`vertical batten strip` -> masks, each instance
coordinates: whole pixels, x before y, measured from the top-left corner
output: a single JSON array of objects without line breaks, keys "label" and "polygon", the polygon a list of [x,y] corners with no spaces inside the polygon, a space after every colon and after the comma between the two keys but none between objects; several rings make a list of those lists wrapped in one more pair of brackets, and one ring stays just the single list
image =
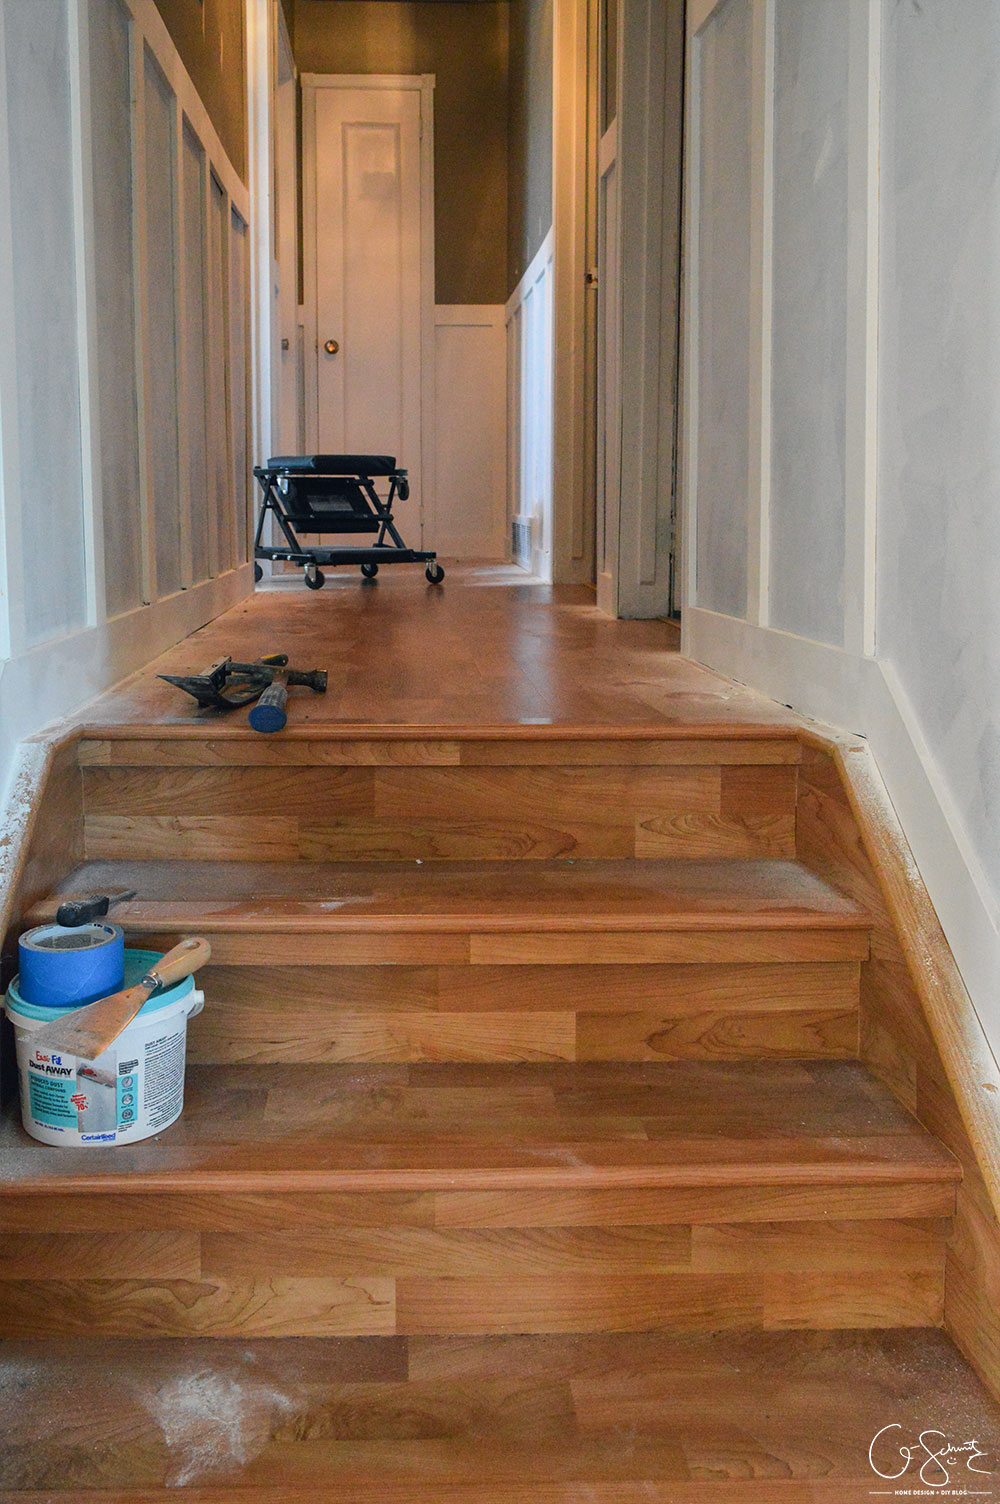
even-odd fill
[{"label": "vertical batten strip", "polygon": [[145,42],[140,28],[133,18],[130,24],[131,49],[133,152],[133,260],[136,391],[139,434],[139,498],[142,550],[143,603],[150,605],[158,595],[155,539],[152,443],[152,418],[148,400],[150,359],[148,321],[147,234],[145,96]]},{"label": "vertical batten strip", "polygon": [[77,352],[79,371],[82,494],[83,498],[87,625],[94,626],[107,619],[106,601],[99,363],[97,343],[96,234],[94,200],[91,106],[91,72],[87,0],[68,0],[72,173],[77,297]]},{"label": "vertical batten strip", "polygon": [[845,648],[850,652],[874,656],[876,643],[876,540],[878,392],[879,156],[881,60],[881,0],[850,0],[849,36],[847,204],[847,296],[845,447],[845,578],[844,582]]},{"label": "vertical batten strip", "polygon": [[180,557],[180,575],[182,588],[189,588],[194,580],[194,569],[191,530],[191,512],[189,410],[187,371],[189,332],[187,327],[185,215],[187,210],[184,180],[184,113],[181,101],[175,94],[172,113],[174,188],[174,303],[176,314],[176,383]]},{"label": "vertical batten strip", "polygon": [[750,236],[749,403],[747,621],[767,625],[769,617],[772,332],[774,52],[775,0],[753,0],[751,134]]},{"label": "vertical batten strip", "polygon": [[20,464],[17,403],[17,379],[13,317],[14,304],[13,245],[10,180],[9,121],[6,106],[6,56],[4,36],[4,7],[0,2],[0,658],[11,656],[22,650],[25,637],[22,554]]},{"label": "vertical batten strip", "polygon": [[[205,425],[205,457],[204,494],[197,502],[207,509],[208,576],[213,578],[223,571],[219,514],[214,482],[216,461],[215,448],[218,439],[218,417],[214,400],[213,380],[214,374],[212,353],[214,340],[214,326],[211,312],[213,267],[212,225],[213,221],[212,186],[213,179],[212,164],[206,153],[203,163],[201,190],[202,277],[201,284],[203,346],[202,351],[203,379],[206,402]],[[196,504],[189,494],[189,506]]]},{"label": "vertical batten strip", "polygon": [[[231,260],[231,200],[223,185],[219,183],[222,199],[222,213],[219,232],[218,259],[219,290],[221,298],[219,339],[221,343],[219,354],[224,385],[224,401],[222,414],[216,416],[216,435],[224,450],[223,482],[215,504],[223,509],[217,520],[225,546],[224,568],[228,570],[237,567],[239,560],[235,523],[236,495],[230,496],[231,479],[235,473],[235,452],[233,442],[234,415],[231,329],[232,325],[231,293],[232,285]],[[212,175],[210,171],[208,176],[211,189]]]}]

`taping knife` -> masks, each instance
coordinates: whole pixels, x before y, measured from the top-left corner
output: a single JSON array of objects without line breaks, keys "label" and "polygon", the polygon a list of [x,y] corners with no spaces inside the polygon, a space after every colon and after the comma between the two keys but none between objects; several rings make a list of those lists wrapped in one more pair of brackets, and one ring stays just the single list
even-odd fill
[{"label": "taping knife", "polygon": [[171,950],[134,986],[79,1008],[30,1033],[31,1049],[42,1049],[93,1061],[103,1054],[136,1016],[156,988],[172,985],[192,974],[209,960],[211,953],[209,943],[199,936],[183,940]]}]

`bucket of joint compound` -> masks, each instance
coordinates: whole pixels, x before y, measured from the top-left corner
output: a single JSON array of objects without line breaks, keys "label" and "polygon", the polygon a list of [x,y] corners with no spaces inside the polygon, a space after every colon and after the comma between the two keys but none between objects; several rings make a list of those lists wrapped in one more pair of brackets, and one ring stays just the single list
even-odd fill
[{"label": "bucket of joint compound", "polygon": [[[21,998],[16,977],[6,994],[5,1009],[15,1031],[23,1124],[27,1133],[43,1143],[61,1145],[105,1145],[139,1141],[166,1129],[180,1116],[183,1106],[187,1019],[201,1012],[205,999],[190,977],[153,995],[110,1048],[94,1061],[31,1048],[32,1032],[74,1009],[32,1005]],[[162,958],[162,954],[139,950],[125,950],[124,986],[135,986]]]}]

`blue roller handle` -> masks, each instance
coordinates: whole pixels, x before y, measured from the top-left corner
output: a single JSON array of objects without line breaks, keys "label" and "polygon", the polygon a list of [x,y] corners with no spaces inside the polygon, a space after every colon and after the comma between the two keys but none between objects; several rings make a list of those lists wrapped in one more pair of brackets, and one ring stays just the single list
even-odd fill
[{"label": "blue roller handle", "polygon": [[280,731],[285,727],[287,719],[286,709],[287,697],[287,686],[282,682],[274,682],[264,691],[249,713],[249,723],[255,731],[266,733]]}]

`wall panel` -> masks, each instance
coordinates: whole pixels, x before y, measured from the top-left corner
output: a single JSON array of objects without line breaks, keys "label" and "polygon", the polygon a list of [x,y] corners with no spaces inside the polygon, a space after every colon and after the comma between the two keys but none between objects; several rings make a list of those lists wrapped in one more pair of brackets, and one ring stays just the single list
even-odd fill
[{"label": "wall panel", "polygon": [[230,378],[229,382],[232,470],[232,485],[229,501],[237,521],[236,542],[237,562],[248,560],[252,535],[251,457],[249,443],[249,347],[248,324],[249,272],[249,241],[247,221],[233,208],[230,217]]},{"label": "wall panel", "polygon": [[44,5],[5,0],[2,13],[5,56],[4,78],[9,167],[10,235],[13,253],[12,359],[17,372],[13,392],[19,460],[19,495],[5,498],[5,506],[19,506],[23,576],[23,645],[37,645],[85,625],[87,617],[87,578],[82,459],[78,329],[68,14],[66,0],[50,0]]},{"label": "wall panel", "polygon": [[230,491],[231,459],[228,415],[229,385],[227,378],[228,284],[227,201],[225,191],[213,173],[209,173],[208,195],[207,374],[208,465],[207,502],[213,522],[213,574],[232,568],[235,562],[235,511]]},{"label": "wall panel", "polygon": [[97,351],[101,433],[101,477],[107,613],[113,617],[142,603],[144,545],[139,486],[139,435],[135,360],[134,197],[132,154],[130,23],[119,0],[93,0],[89,8],[89,44],[92,82],[91,103],[97,329]]},{"label": "wall panel", "polygon": [[504,308],[487,306],[437,308],[435,335],[435,410],[436,414],[434,512],[430,545],[446,556],[470,559],[506,559],[508,549],[506,518],[506,392]]},{"label": "wall panel", "polygon": [[878,598],[878,649],[894,666],[992,892],[995,922],[1000,907],[1000,510],[996,501],[1000,479],[1000,208],[995,147],[1000,131],[1000,10],[988,0],[963,0],[962,7],[925,14],[908,7],[886,6],[884,29],[883,233],[881,243]]},{"label": "wall panel", "polygon": [[214,574],[212,556],[213,519],[207,484],[209,466],[206,367],[206,169],[204,149],[186,121],[182,133],[182,204],[184,359],[183,414],[186,442],[188,500],[190,509],[190,543],[192,579],[197,582]]},{"label": "wall panel", "polygon": [[177,220],[175,109],[173,92],[148,48],[144,53],[146,270],[147,406],[150,433],[148,486],[153,500],[156,594],[159,599],[179,589],[182,583],[178,385],[178,354],[179,318],[177,272],[178,233]]},{"label": "wall panel", "polygon": [[699,210],[699,253],[696,307],[698,364],[697,407],[700,438],[697,450],[696,593],[699,606],[742,617],[747,603],[747,515],[749,480],[750,262],[751,206],[750,185],[752,5],[749,0],[723,0],[697,40],[699,173],[696,191]]},{"label": "wall panel", "polygon": [[848,6],[821,0],[776,0],[774,98],[772,345],[770,539],[770,623],[775,626],[835,646],[844,641],[844,612],[847,272]]}]

